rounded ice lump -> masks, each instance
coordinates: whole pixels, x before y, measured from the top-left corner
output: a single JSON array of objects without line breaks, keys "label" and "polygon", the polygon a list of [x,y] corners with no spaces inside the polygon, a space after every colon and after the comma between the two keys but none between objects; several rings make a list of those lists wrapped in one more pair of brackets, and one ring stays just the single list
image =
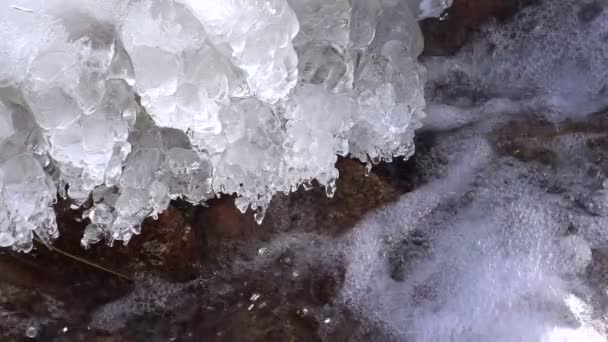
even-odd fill
[{"label": "rounded ice lump", "polygon": [[260,222],[274,193],[289,192],[314,179],[326,187],[328,195],[332,195],[338,173],[334,166],[338,155],[348,155],[369,164],[413,154],[413,134],[424,114],[423,84],[425,71],[416,59],[422,50],[422,38],[416,19],[439,13],[450,1],[388,0],[109,0],[100,3],[92,0],[23,0],[0,5],[0,246],[30,250],[34,233],[44,240],[58,236],[53,205],[59,195],[85,207],[84,218],[91,220],[82,239],[83,246],[103,240],[111,244],[118,239],[126,242],[137,232],[143,219],[163,211],[172,199],[180,197],[197,204],[218,194],[237,194],[236,204],[243,212],[252,207]]}]

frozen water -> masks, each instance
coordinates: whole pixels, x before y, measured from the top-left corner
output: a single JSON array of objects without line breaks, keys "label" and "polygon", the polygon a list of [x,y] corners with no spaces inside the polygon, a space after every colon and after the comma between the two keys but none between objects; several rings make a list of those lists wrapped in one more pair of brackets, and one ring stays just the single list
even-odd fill
[{"label": "frozen water", "polygon": [[[145,217],[153,216],[164,210],[172,199],[182,197],[196,204],[218,194],[237,194],[237,206],[243,211],[251,208],[260,222],[274,193],[296,190],[300,184],[317,180],[332,196],[338,174],[334,166],[338,155],[349,155],[369,164],[413,154],[413,134],[424,115],[423,86],[426,74],[417,59],[422,49],[422,38],[416,19],[441,13],[450,1],[238,0],[170,0],[148,1],[113,0],[100,3],[90,0],[23,0],[0,5],[0,155],[2,182],[1,244],[23,250],[31,248],[32,230],[45,239],[57,235],[52,208],[57,193],[85,207],[84,217],[91,220],[82,240],[84,246],[104,239],[109,243],[119,240],[128,241]],[[23,202],[21,207],[12,206],[13,201]]]}]

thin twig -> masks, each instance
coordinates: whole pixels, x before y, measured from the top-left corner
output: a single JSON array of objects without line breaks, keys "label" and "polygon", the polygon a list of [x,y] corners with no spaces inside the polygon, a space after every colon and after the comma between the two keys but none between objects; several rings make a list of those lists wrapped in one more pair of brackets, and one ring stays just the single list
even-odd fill
[{"label": "thin twig", "polygon": [[93,262],[77,256],[73,255],[58,248],[52,246],[46,243],[37,237],[34,237],[34,240],[44,245],[54,252],[57,252],[67,257],[72,259],[86,264],[93,267],[104,271],[132,282],[133,282],[133,279],[127,276],[112,270],[106,268]]}]

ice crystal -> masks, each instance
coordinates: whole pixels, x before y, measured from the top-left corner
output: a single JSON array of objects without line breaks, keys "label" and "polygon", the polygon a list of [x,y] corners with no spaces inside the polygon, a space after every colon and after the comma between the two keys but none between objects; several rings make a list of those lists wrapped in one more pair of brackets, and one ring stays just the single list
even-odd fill
[{"label": "ice crystal", "polygon": [[100,241],[130,240],[144,218],[160,213],[178,196],[197,204],[220,193],[237,195],[236,205],[244,212],[251,207],[260,222],[274,193],[294,190],[316,179],[332,196],[338,174],[334,166],[338,155],[349,155],[369,164],[413,154],[413,133],[424,114],[424,71],[417,59],[422,49],[422,38],[416,19],[441,13],[449,1],[322,0],[165,0],[145,1],[113,0],[100,3],[90,0],[25,0],[0,6],[0,245],[29,251],[34,231],[44,240],[58,235],[53,208],[57,195],[70,198],[76,206],[84,206],[84,217],[90,220],[82,241],[85,246]]}]

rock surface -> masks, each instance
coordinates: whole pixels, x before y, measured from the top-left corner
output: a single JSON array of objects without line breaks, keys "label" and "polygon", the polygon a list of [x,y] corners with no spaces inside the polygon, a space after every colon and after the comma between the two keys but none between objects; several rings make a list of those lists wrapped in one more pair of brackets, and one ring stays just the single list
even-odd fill
[{"label": "rock surface", "polygon": [[421,27],[425,41],[425,49],[422,55],[427,56],[437,55],[442,56],[454,54],[467,42],[473,32],[477,31],[480,25],[491,20],[506,20],[525,6],[532,4],[537,0],[490,0],[486,1],[474,0],[456,0],[450,8],[446,10],[440,19],[432,18],[426,19],[421,22]]}]

